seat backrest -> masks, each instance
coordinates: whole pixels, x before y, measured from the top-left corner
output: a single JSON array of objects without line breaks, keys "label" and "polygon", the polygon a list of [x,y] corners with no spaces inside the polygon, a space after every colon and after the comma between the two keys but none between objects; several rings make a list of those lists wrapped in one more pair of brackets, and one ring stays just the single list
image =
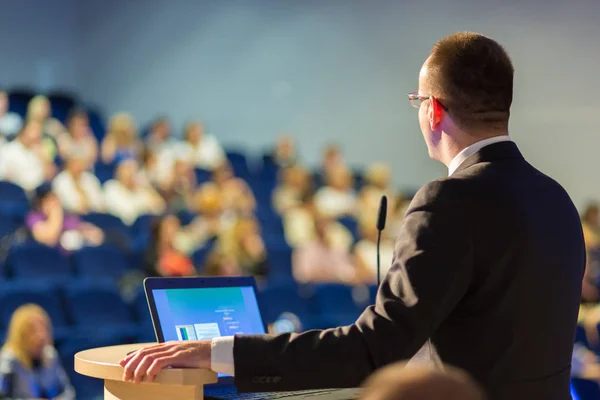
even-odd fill
[{"label": "seat backrest", "polygon": [[20,283],[11,282],[10,284],[6,283],[0,286],[0,330],[5,330],[8,326],[11,317],[16,308],[25,304],[32,303],[40,305],[48,314],[54,327],[63,327],[67,325],[67,319],[65,310],[59,296],[55,291],[43,286],[30,283]]},{"label": "seat backrest", "polygon": [[296,284],[290,284],[272,287],[268,287],[263,291],[259,293],[259,299],[262,316],[266,323],[272,323],[285,312],[290,312],[299,317],[301,321],[307,318],[311,314],[310,310],[309,299],[302,297]]},{"label": "seat backrest", "polygon": [[359,314],[363,308],[356,303],[353,296],[354,287],[342,284],[330,283],[332,284],[322,284],[316,285],[313,299],[314,303],[314,311],[320,314],[326,314],[330,315],[339,314]]},{"label": "seat backrest", "polygon": [[6,181],[0,181],[0,213],[11,216],[24,217],[29,207],[29,204],[27,196],[23,188],[13,183]]},{"label": "seat backrest", "polygon": [[107,277],[120,278],[128,269],[128,265],[127,260],[122,250],[113,245],[103,245],[96,247],[85,247],[75,253],[73,257],[76,271],[79,275],[86,277]]},{"label": "seat backrest", "polygon": [[579,378],[572,378],[572,385],[575,391],[581,400],[591,400],[600,399],[600,388],[597,382]]},{"label": "seat backrest", "polygon": [[65,289],[65,296],[67,309],[75,325],[83,327],[89,327],[108,326],[112,324],[126,324],[132,322],[132,318],[129,306],[125,302],[120,295],[116,288],[103,284],[96,284],[89,282],[80,282],[68,285]]},{"label": "seat backrest", "polygon": [[27,242],[27,243],[15,246],[11,250],[9,256],[8,265],[14,277],[18,279],[41,279],[62,280],[67,279],[73,276],[72,269],[66,256],[57,249],[48,247],[34,242]]}]

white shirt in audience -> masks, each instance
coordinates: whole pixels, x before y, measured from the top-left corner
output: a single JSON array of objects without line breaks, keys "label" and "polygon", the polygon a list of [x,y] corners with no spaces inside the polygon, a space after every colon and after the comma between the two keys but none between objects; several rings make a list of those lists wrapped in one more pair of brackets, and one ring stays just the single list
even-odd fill
[{"label": "white shirt in audience", "polygon": [[139,187],[132,191],[127,188],[116,180],[109,180],[104,185],[105,199],[108,212],[122,219],[127,224],[133,224],[138,217],[145,214],[151,214],[155,213],[153,206],[154,200],[153,195],[147,188]]},{"label": "white shirt in audience", "polygon": [[0,134],[6,137],[14,137],[21,129],[23,121],[19,114],[12,112],[8,112],[1,116],[0,117]]},{"label": "white shirt in audience", "polygon": [[319,212],[326,216],[333,217],[335,218],[346,215],[352,215],[355,213],[357,204],[357,195],[352,191],[341,191],[327,186],[318,190],[314,197],[315,204]]},{"label": "white shirt in audience", "polygon": [[[355,255],[359,257],[372,274],[373,282],[376,282],[377,272],[377,248],[376,243],[368,240],[360,240],[355,246]],[[383,278],[391,266],[394,252],[394,242],[387,240],[382,240],[380,246],[380,253],[381,271],[380,269],[381,278]]]},{"label": "white shirt in audience", "polygon": [[67,171],[63,171],[56,176],[53,181],[53,189],[55,193],[60,199],[62,204],[66,210],[76,213],[80,213],[88,211],[93,212],[102,212],[105,206],[104,195],[100,182],[96,176],[91,173],[86,171],[81,174],[77,182],[87,198],[87,206],[88,210],[83,209],[85,200],[76,186],[76,182],[72,174]]},{"label": "white shirt in audience", "polygon": [[[285,238],[287,242],[291,247],[296,248],[306,246],[315,240],[316,234],[314,219],[313,215],[308,210],[301,208],[297,208],[291,210],[284,214],[283,218],[284,232]],[[352,234],[340,223],[336,221],[332,221],[327,227],[326,235],[329,242],[335,249],[348,251],[352,245],[354,240]]]},{"label": "white shirt in audience", "polygon": [[33,190],[44,182],[45,177],[44,168],[44,163],[38,154],[26,147],[19,141],[19,140],[15,140],[3,146],[0,156],[0,179],[12,182],[20,186],[26,190]]},{"label": "white shirt in audience", "polygon": [[222,165],[226,159],[225,153],[215,136],[210,134],[204,134],[199,143],[195,146],[188,142],[182,143],[181,149],[180,149],[182,157],[189,162],[195,167],[200,169],[213,170]]}]

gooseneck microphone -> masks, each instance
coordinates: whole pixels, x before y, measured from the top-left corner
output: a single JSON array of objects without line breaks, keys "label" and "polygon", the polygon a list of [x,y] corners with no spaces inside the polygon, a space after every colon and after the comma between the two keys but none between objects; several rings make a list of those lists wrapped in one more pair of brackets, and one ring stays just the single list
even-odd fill
[{"label": "gooseneck microphone", "polygon": [[381,281],[380,272],[380,246],[381,234],[385,227],[387,212],[387,198],[385,195],[381,197],[378,213],[377,222],[378,237],[377,238],[377,247],[376,251],[377,255],[377,284],[379,287]]}]

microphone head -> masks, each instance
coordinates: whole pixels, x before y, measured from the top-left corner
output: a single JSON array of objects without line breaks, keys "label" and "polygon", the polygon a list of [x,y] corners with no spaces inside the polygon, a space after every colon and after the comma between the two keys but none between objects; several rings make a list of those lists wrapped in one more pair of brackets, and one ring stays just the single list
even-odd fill
[{"label": "microphone head", "polygon": [[381,198],[378,212],[377,225],[377,229],[380,231],[384,230],[386,221],[387,213],[387,198],[385,195]]}]

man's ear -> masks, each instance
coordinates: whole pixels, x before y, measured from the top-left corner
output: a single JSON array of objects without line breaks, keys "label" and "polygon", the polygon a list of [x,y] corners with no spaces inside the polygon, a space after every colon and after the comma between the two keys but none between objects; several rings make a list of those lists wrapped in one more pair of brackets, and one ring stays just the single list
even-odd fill
[{"label": "man's ear", "polygon": [[443,109],[440,103],[434,96],[430,96],[430,103],[429,114],[430,126],[433,131],[438,129],[441,122],[442,117]]}]

